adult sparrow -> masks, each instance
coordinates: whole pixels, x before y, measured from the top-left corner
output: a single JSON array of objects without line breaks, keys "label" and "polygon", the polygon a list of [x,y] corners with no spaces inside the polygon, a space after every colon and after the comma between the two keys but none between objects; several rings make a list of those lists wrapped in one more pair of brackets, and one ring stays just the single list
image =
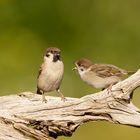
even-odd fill
[{"label": "adult sparrow", "polygon": [[113,85],[118,82],[121,81],[121,77],[124,75],[134,74],[134,71],[129,71],[119,68],[116,66],[108,64],[96,64],[94,63],[90,60],[84,58],[79,60],[78,59],[75,63],[75,67],[76,66],[73,70],[77,70],[82,80],[93,87],[102,89],[108,88],[110,91],[112,86]]},{"label": "adult sparrow", "polygon": [[41,66],[39,72],[39,74],[37,80],[37,92],[35,93],[40,94],[42,94],[42,102],[47,102],[46,98],[45,97],[44,93],[47,92],[55,91],[56,90],[61,96],[61,98],[64,102],[65,98],[61,92],[60,91],[60,85],[62,81],[64,72],[64,65],[62,61],[60,59],[60,51],[61,53],[60,49],[54,47],[50,47],[49,49],[48,47],[44,55],[44,61]]}]

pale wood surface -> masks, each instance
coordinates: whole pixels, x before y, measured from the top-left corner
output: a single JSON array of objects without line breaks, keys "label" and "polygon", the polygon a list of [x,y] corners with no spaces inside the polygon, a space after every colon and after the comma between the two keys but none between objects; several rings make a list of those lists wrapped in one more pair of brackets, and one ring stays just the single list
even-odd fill
[{"label": "pale wood surface", "polygon": [[[109,93],[105,90],[97,93],[88,95],[81,98],[71,98],[67,97],[67,101],[63,103],[59,97],[55,97],[47,96],[48,102],[43,104],[41,100],[41,95],[39,95],[29,92],[20,93],[20,95],[16,95],[4,96],[0,97],[0,140],[29,140],[31,137],[40,140],[53,140],[61,135],[67,136],[71,136],[76,129],[78,127],[82,124],[91,121],[103,120],[118,124],[130,125],[131,126],[140,127],[140,110],[132,103],[132,99],[129,98],[131,94],[136,88],[140,86],[140,70],[135,73],[135,74],[113,86],[112,90],[116,90],[118,91],[113,91]],[[122,91],[117,89],[124,89]]]}]

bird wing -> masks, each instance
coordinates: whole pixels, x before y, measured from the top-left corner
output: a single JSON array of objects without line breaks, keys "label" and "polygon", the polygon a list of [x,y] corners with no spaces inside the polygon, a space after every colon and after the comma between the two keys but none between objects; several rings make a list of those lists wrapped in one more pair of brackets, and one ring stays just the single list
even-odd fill
[{"label": "bird wing", "polygon": [[38,79],[42,71],[43,67],[44,64],[42,64],[39,69],[38,75],[37,78]]},{"label": "bird wing", "polygon": [[105,77],[116,76],[121,77],[122,75],[126,75],[127,73],[128,72],[124,70],[117,67],[113,65],[105,64],[94,64],[92,68],[93,71],[99,76],[105,78]]},{"label": "bird wing", "polygon": [[[39,77],[42,71],[43,65],[44,64],[42,64],[39,69],[37,79],[39,79]],[[38,94],[42,94],[42,93],[39,87],[38,86],[38,82],[37,85],[37,89],[36,93]]]}]

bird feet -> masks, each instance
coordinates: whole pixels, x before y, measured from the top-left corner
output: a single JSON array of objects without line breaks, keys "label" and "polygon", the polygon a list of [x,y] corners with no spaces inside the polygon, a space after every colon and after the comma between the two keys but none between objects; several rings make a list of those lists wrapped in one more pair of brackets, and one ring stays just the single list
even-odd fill
[{"label": "bird feet", "polygon": [[65,102],[67,100],[61,92],[60,89],[55,90],[60,94],[61,98],[62,101]]},{"label": "bird feet", "polygon": [[108,93],[112,92],[121,91],[123,94],[124,92],[122,88],[118,89],[112,90],[112,86],[115,84],[111,84],[107,89]]},{"label": "bird feet", "polygon": [[42,96],[42,103],[47,103],[47,98],[46,100],[44,93]]},{"label": "bird feet", "polygon": [[61,101],[65,102],[67,99],[63,96],[61,96]]},{"label": "bird feet", "polygon": [[44,99],[43,98],[42,103],[47,103],[47,101],[48,100]]}]

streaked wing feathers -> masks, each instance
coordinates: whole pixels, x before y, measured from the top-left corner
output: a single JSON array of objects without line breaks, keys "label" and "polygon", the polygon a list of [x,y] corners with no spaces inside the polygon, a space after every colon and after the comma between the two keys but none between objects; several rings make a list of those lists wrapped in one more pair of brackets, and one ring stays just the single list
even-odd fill
[{"label": "streaked wing feathers", "polygon": [[128,72],[124,70],[117,67],[113,65],[103,64],[94,64],[91,69],[96,73],[97,73],[97,75],[104,78],[107,77],[113,76],[117,76],[121,77],[122,75],[126,75],[127,73]]},{"label": "streaked wing feathers", "polygon": [[40,66],[37,78],[38,79],[42,71],[42,70],[44,63]]}]

